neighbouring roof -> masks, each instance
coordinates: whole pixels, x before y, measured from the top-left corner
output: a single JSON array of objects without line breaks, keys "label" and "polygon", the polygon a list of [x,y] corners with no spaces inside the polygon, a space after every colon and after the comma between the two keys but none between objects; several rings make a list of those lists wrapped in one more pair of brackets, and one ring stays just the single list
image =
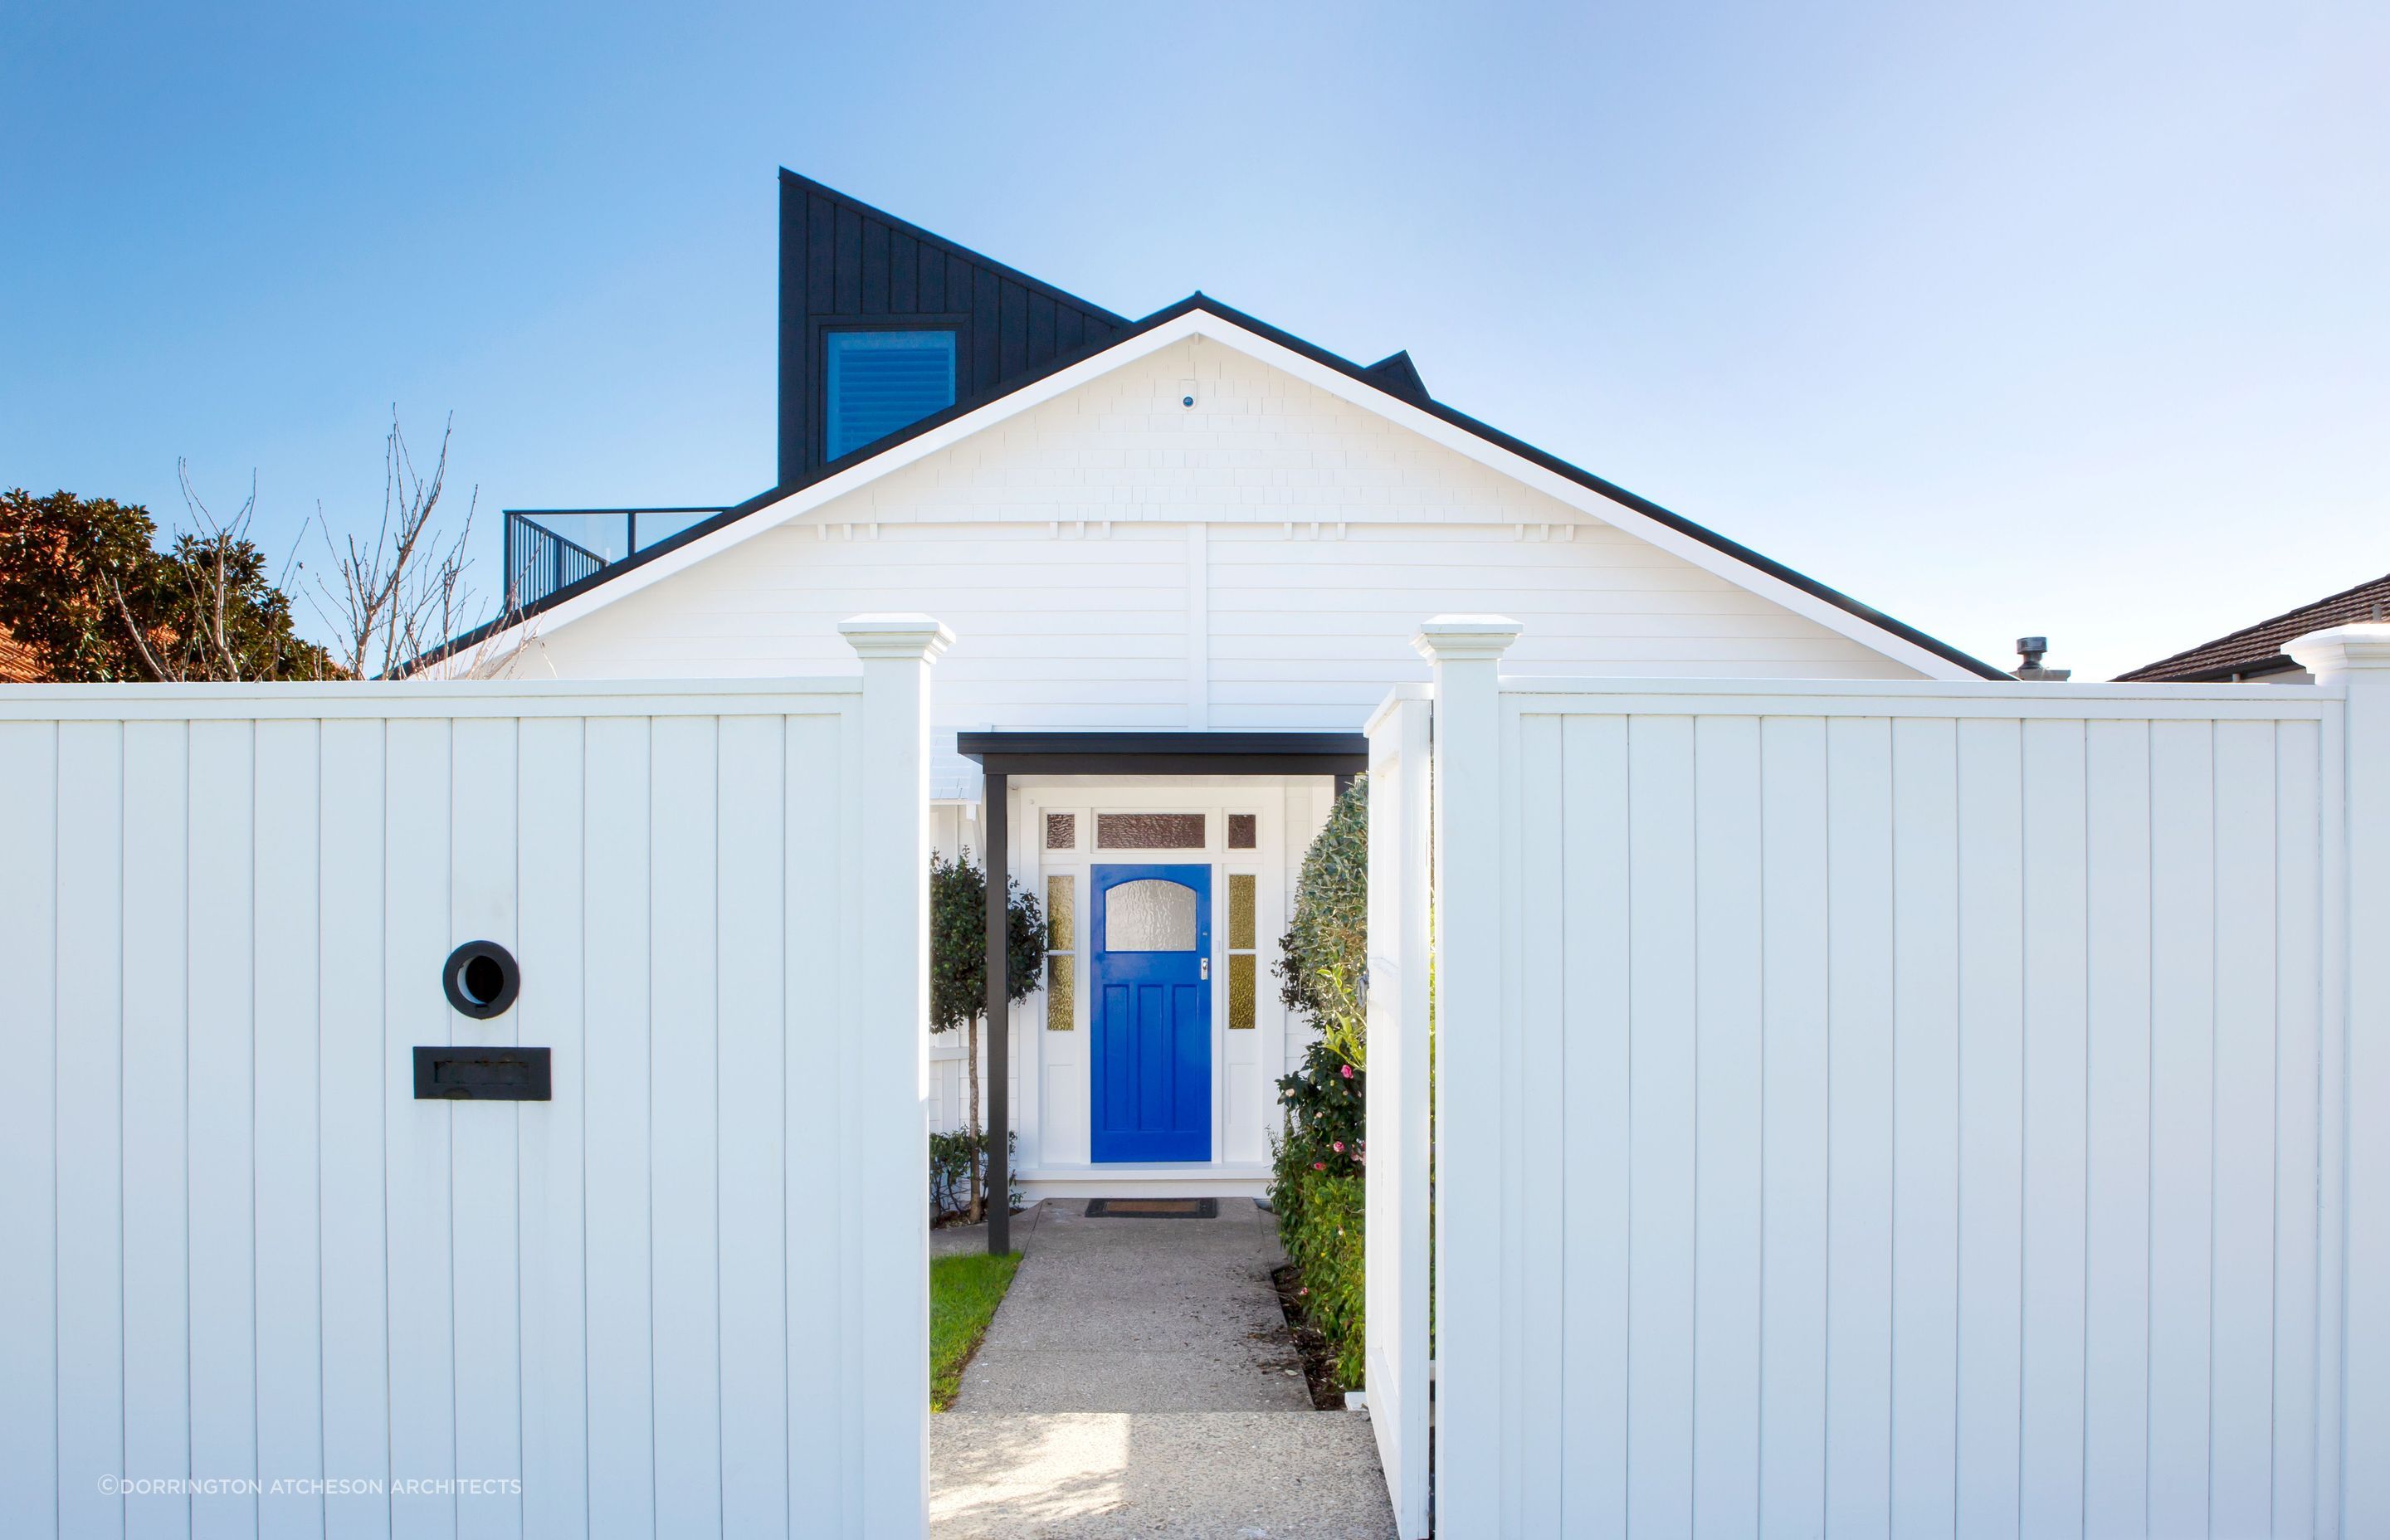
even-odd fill
[{"label": "neighbouring roof", "polygon": [[[1364,366],[1198,292],[1132,323],[783,168],[782,477],[779,484],[467,633],[411,664],[410,670],[455,654],[784,500],[1099,355],[1111,352],[1195,312],[1205,313],[1356,381],[1626,508],[1978,677],[2007,680],[2011,675],[1810,577],[1432,398],[1407,351]],[[790,310],[790,240],[803,242],[807,293],[869,307],[895,285],[893,277],[867,288],[859,276],[851,295],[844,294],[845,250],[863,254],[866,271],[898,272],[910,241],[917,284],[940,255],[948,260],[950,282],[959,283],[967,267],[974,291],[994,283],[1002,362],[993,380],[974,368],[974,391],[958,390],[956,404],[827,465],[806,455],[805,407],[791,407],[791,394],[811,399],[810,300]],[[822,290],[810,272],[823,250],[829,250],[833,276]],[[1077,346],[1064,346],[1060,321],[1072,310],[1080,317]],[[1008,342],[1020,315],[1032,326],[1018,354]],[[884,228],[885,239],[865,240],[874,227]],[[791,351],[804,357],[791,379]]]},{"label": "neighbouring roof", "polygon": [[0,627],[0,682],[12,683],[42,682],[45,676],[32,649],[18,640],[4,627]]},{"label": "neighbouring roof", "polygon": [[2301,667],[2282,650],[2288,643],[2303,635],[2341,624],[2390,619],[2390,575],[2385,575],[2116,676],[2120,682],[2212,682],[2292,671]]}]

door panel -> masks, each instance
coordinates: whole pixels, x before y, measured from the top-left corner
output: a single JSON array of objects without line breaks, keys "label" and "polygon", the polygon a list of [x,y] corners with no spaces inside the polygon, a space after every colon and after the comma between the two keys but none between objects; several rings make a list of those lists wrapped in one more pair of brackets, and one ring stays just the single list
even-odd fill
[{"label": "door panel", "polygon": [[1091,1156],[1095,1161],[1208,1161],[1211,1157],[1212,1094],[1211,989],[1209,978],[1211,869],[1207,864],[1097,866],[1093,871],[1093,1033]]}]

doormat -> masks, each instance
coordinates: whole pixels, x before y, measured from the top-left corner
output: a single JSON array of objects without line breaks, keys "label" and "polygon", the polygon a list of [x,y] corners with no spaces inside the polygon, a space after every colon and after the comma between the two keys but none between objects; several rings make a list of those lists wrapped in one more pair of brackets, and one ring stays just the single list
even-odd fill
[{"label": "doormat", "polygon": [[1089,1200],[1085,1211],[1085,1217],[1191,1218],[1212,1219],[1217,1216],[1217,1200],[1210,1198],[1201,1199],[1099,1199]]}]

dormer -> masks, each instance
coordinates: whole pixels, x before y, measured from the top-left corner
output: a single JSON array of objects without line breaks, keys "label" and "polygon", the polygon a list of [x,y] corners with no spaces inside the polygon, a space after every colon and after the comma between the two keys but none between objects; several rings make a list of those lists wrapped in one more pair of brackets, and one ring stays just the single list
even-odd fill
[{"label": "dormer", "polygon": [[781,171],[778,484],[792,486],[817,468],[862,453],[955,407],[975,404],[1070,357],[1099,348],[1130,326],[1129,320],[785,169]]}]

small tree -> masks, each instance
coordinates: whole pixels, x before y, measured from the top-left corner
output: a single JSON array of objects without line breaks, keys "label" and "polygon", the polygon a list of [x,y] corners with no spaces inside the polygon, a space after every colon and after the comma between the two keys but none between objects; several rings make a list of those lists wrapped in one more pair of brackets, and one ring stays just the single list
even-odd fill
[{"label": "small tree", "polygon": [[[957,861],[933,854],[931,868],[930,1019],[932,1032],[967,1029],[965,1059],[969,1080],[968,1131],[976,1145],[983,1146],[980,1119],[980,1033],[986,1005],[986,878],[966,848]],[[1019,1000],[1036,990],[1047,943],[1047,923],[1036,899],[1008,879],[1007,1004]],[[969,1222],[983,1217],[982,1168],[975,1157],[970,1169]]]}]

